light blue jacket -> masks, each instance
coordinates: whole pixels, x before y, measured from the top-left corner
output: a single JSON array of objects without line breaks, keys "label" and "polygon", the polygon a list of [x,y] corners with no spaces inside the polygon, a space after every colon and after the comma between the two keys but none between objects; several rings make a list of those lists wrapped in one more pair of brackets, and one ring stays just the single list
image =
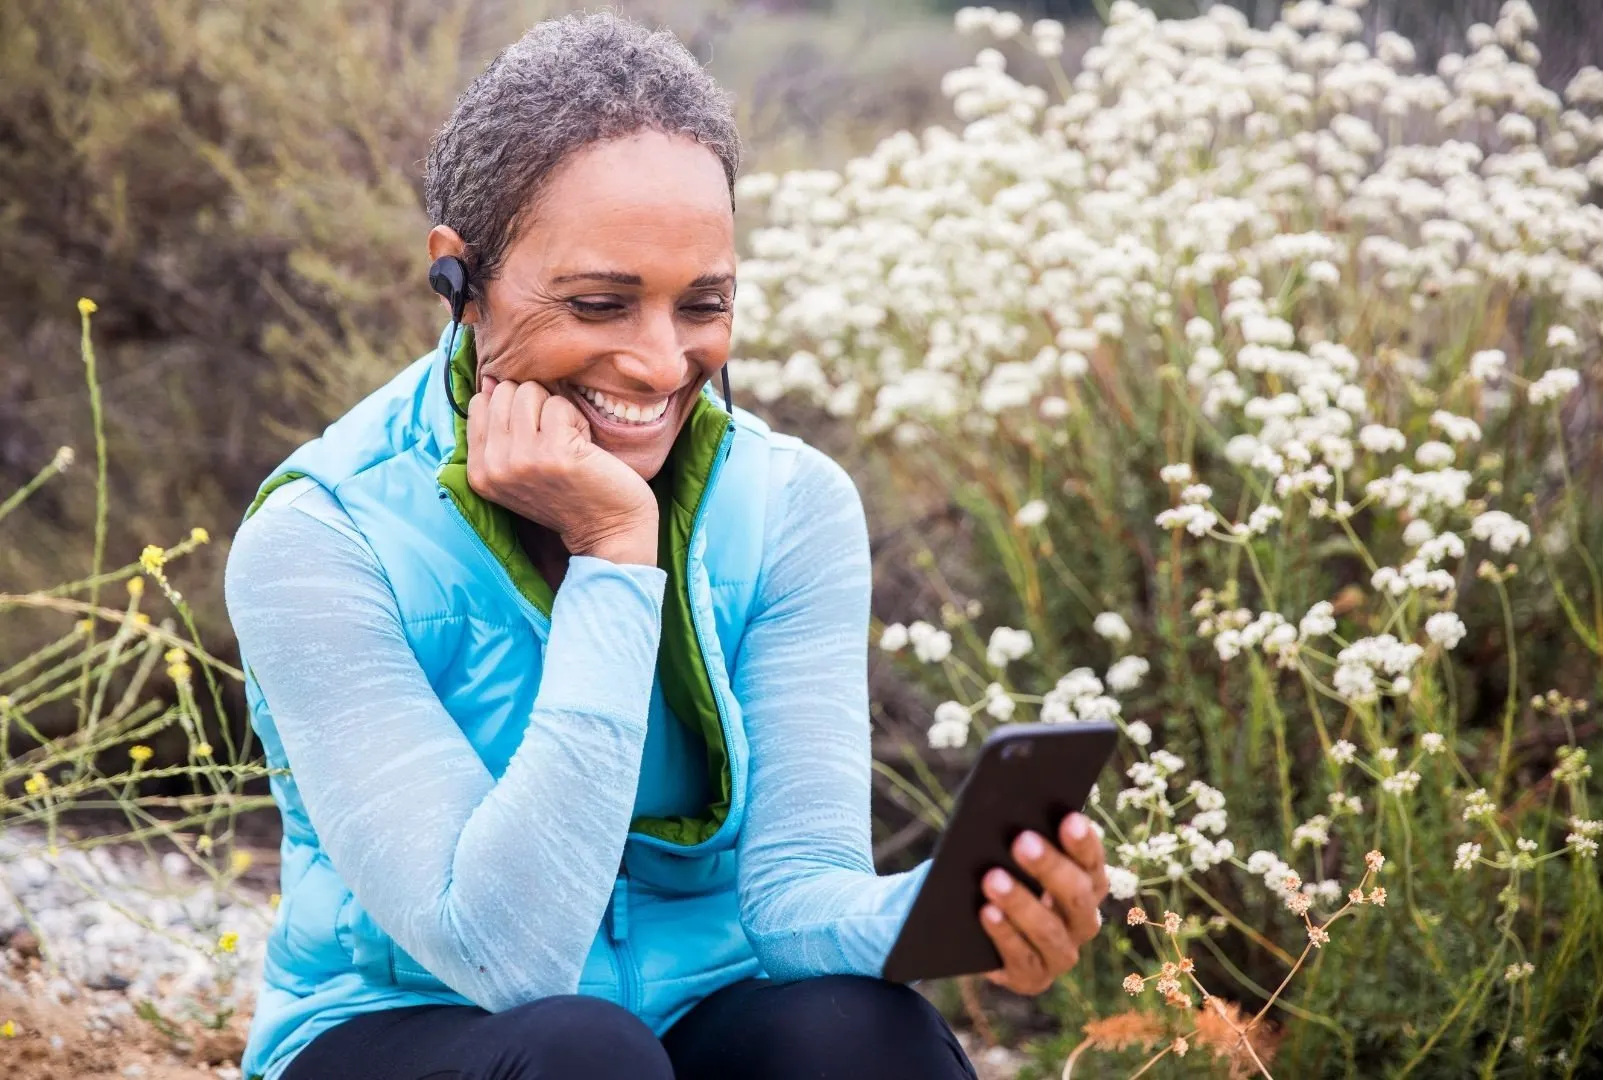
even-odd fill
[{"label": "light blue jacket", "polygon": [[[923,871],[877,879],[868,850],[868,731],[861,669],[867,640],[794,641],[794,656],[765,644],[762,657],[746,657],[747,636],[767,640],[809,595],[864,608],[820,626],[866,628],[866,541],[854,492],[841,518],[845,591],[827,592],[828,573],[767,530],[804,516],[805,506],[775,515],[802,473],[850,486],[827,459],[738,409],[732,416],[709,394],[701,397],[654,486],[661,510],[660,570],[576,557],[555,595],[521,551],[509,512],[479,497],[466,483],[464,426],[444,398],[445,336],[441,344],[289,457],[263,485],[230,556],[228,597],[245,661],[251,718],[271,765],[295,771],[272,782],[284,824],[281,898],[243,1068],[273,1080],[315,1035],[356,1013],[422,1003],[476,1004],[494,1012],[553,993],[589,993],[626,1006],[660,1033],[705,995],[742,978],[878,972]],[[393,619],[422,701],[373,701],[363,685],[366,623]],[[315,576],[350,553],[380,586],[383,619],[365,619]],[[382,826],[400,820],[428,851],[415,882],[396,879],[408,838]],[[459,402],[471,396],[474,346],[467,332],[449,368]],[[281,507],[303,509],[305,538],[284,539]],[[433,762],[464,777],[426,795]],[[761,785],[765,823],[748,822],[748,802]],[[746,710],[765,716],[763,732],[747,732]],[[395,716],[395,745],[385,738],[385,716]],[[361,700],[341,703],[346,682]]]}]

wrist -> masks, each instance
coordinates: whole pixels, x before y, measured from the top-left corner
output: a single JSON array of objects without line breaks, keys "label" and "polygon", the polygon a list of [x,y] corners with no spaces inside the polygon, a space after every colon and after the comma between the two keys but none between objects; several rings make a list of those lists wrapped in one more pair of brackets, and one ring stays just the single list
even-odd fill
[{"label": "wrist", "polygon": [[587,536],[577,537],[570,541],[565,538],[565,545],[571,554],[598,558],[622,565],[639,565],[656,566],[658,550],[658,518],[654,506],[649,514],[644,514],[613,527],[595,531]]}]

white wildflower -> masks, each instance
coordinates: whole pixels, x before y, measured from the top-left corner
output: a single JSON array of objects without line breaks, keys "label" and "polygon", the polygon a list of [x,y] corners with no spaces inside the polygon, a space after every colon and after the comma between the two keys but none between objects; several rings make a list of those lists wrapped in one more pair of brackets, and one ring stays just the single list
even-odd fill
[{"label": "white wildflower", "polygon": [[1115,612],[1107,611],[1097,615],[1093,622],[1093,631],[1098,635],[1116,644],[1123,644],[1128,642],[1132,636],[1130,628],[1122,616]]},{"label": "white wildflower", "polygon": [[1010,662],[1021,658],[1029,653],[1033,647],[1033,640],[1030,631],[1005,627],[996,627],[991,634],[987,648],[987,661],[992,667],[1003,668]]},{"label": "white wildflower", "polygon": [[1518,521],[1506,512],[1493,510],[1485,512],[1477,516],[1471,524],[1471,534],[1477,539],[1485,541],[1497,552],[1507,554],[1517,545],[1522,547],[1530,542],[1530,532],[1529,527]]},{"label": "white wildflower", "polygon": [[1501,350],[1493,349],[1476,352],[1471,358],[1468,372],[1473,380],[1486,382],[1495,381],[1503,372],[1506,366],[1506,354]]},{"label": "white wildflower", "polygon": [[1465,625],[1455,612],[1440,612],[1430,616],[1426,621],[1425,630],[1429,639],[1449,650],[1453,649],[1463,638],[1467,632]]},{"label": "white wildflower", "polygon": [[1122,901],[1134,898],[1138,891],[1140,882],[1137,874],[1123,867],[1108,866],[1105,871],[1109,894],[1113,899]]},{"label": "white wildflower", "polygon": [[1580,378],[1577,371],[1564,367],[1556,367],[1547,371],[1529,387],[1528,394],[1530,402],[1537,405],[1559,400],[1565,397],[1579,386]]},{"label": "white wildflower", "polygon": [[1110,666],[1106,674],[1106,684],[1114,693],[1125,693],[1138,687],[1151,668],[1147,659],[1134,655],[1122,657]]},{"label": "white wildflower", "polygon": [[1014,521],[1017,525],[1027,528],[1040,525],[1046,518],[1048,514],[1048,505],[1044,500],[1033,499],[1021,506],[1014,516]]},{"label": "white wildflower", "polygon": [[952,644],[950,634],[938,629],[925,621],[916,621],[908,627],[908,635],[918,660],[927,663],[940,663],[950,655]]},{"label": "white wildflower", "polygon": [[928,731],[928,740],[931,747],[937,749],[961,748],[967,743],[971,722],[969,710],[956,701],[946,701],[936,708],[933,721]]}]

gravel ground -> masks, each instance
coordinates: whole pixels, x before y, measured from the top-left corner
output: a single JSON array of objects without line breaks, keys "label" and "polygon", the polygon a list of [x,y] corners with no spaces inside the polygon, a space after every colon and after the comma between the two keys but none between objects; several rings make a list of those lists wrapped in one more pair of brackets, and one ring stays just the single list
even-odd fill
[{"label": "gravel ground", "polygon": [[[22,1080],[239,1080],[238,1062],[272,912],[266,900],[271,881],[259,873],[227,891],[217,890],[184,856],[172,852],[153,862],[139,846],[112,846],[45,857],[41,837],[15,832],[0,835],[0,1058],[0,1078]],[[1011,1080],[1022,1058],[1007,1048],[983,1048],[969,1032],[959,1032],[982,1080]],[[213,954],[216,942],[229,932],[239,936],[235,952]],[[137,1005],[152,1004],[161,1023],[139,1015]],[[260,862],[270,868],[276,854],[264,851]]]},{"label": "gravel ground", "polygon": [[[104,1077],[144,1077],[154,1080],[236,1080],[246,1018],[272,914],[263,891],[250,886],[220,892],[182,855],[172,852],[153,862],[138,846],[63,851],[53,859],[45,855],[41,837],[17,831],[0,836],[0,1038],[0,1075],[10,1080],[86,1080]],[[238,934],[235,952],[211,955],[222,934]],[[158,1021],[139,1016],[135,1005],[153,1007]]]}]

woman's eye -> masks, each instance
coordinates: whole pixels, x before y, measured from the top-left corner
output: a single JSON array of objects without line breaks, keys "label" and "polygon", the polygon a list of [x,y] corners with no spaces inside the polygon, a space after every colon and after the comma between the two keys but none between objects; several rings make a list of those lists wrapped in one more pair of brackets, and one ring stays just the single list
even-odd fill
[{"label": "woman's eye", "polygon": [[729,303],[720,298],[687,306],[687,310],[694,314],[701,316],[711,316],[726,313],[730,308]]},{"label": "woman's eye", "polygon": [[595,300],[573,299],[569,301],[571,308],[576,312],[583,315],[598,315],[609,314],[622,309],[622,305],[612,300]]}]

